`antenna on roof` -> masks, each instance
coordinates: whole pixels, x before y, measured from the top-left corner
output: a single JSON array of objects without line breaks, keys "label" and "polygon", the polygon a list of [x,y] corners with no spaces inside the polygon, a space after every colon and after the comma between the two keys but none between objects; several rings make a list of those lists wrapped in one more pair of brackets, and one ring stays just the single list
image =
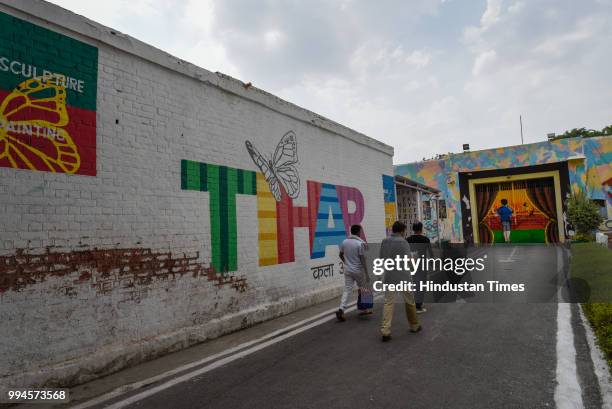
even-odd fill
[{"label": "antenna on roof", "polygon": [[524,144],[523,133],[523,132],[522,115],[519,115],[520,124],[521,140],[521,144]]}]

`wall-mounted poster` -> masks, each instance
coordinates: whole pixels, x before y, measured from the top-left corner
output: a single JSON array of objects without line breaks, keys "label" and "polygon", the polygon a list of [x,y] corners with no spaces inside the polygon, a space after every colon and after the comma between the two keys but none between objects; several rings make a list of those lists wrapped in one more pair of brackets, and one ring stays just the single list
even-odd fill
[{"label": "wall-mounted poster", "polygon": [[97,48],[66,36],[0,12],[0,167],[85,175],[96,175],[96,108],[98,53]]}]

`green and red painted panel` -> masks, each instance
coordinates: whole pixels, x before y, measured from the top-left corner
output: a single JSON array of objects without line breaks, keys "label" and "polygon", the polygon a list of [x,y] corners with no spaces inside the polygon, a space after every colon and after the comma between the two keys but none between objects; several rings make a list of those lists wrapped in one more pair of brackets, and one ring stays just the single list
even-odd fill
[{"label": "green and red painted panel", "polygon": [[98,53],[97,48],[61,34],[0,12],[0,166],[21,169],[88,175],[96,175],[96,108]]}]

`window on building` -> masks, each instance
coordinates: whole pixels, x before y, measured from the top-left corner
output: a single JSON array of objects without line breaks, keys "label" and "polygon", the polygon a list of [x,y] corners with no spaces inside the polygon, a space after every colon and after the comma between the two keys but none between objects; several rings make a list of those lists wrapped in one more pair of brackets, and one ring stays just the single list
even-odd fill
[{"label": "window on building", "polygon": [[431,205],[430,201],[424,201],[422,202],[423,208],[423,219],[425,220],[429,220],[432,218],[431,211]]},{"label": "window on building", "polygon": [[439,215],[439,219],[445,219],[447,218],[447,214],[446,201],[444,200],[439,200],[439,207],[438,211]]}]

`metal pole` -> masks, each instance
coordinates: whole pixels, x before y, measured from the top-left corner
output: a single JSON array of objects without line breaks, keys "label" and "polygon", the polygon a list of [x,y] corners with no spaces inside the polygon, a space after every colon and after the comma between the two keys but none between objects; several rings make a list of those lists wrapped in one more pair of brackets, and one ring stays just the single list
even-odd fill
[{"label": "metal pole", "polygon": [[520,123],[521,139],[521,144],[524,144],[523,135],[523,130],[522,119],[522,115],[519,116]]}]

